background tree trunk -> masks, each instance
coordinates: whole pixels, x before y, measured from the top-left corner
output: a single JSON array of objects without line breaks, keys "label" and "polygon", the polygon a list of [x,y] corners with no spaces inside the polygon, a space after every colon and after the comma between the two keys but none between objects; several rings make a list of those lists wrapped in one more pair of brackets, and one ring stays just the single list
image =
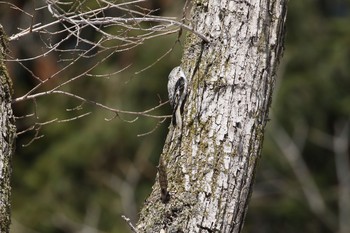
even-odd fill
[{"label": "background tree trunk", "polygon": [[265,126],[268,119],[268,113],[275,80],[276,69],[283,50],[287,0],[235,1],[203,0],[194,2],[191,14],[193,28],[211,39],[211,43],[204,43],[193,34],[189,34],[186,40],[182,65],[189,80],[190,89],[183,116],[183,129],[175,129],[171,127],[164,147],[161,159],[167,174],[170,201],[164,205],[160,200],[160,190],[158,182],[153,187],[153,191],[145,204],[137,227],[142,232],[159,232],[163,229],[167,232],[241,232],[252,187],[255,170],[261,151]]},{"label": "background tree trunk", "polygon": [[14,151],[14,146],[16,131],[14,124],[14,119],[12,111],[11,102],[11,96],[12,88],[11,81],[7,73],[6,68],[4,64],[5,50],[6,50],[5,36],[1,25],[0,26],[0,78],[1,82],[0,89],[0,128],[1,132],[0,139],[0,232],[5,233],[9,232],[10,220],[10,200],[11,188],[10,184],[11,168],[11,157]]}]

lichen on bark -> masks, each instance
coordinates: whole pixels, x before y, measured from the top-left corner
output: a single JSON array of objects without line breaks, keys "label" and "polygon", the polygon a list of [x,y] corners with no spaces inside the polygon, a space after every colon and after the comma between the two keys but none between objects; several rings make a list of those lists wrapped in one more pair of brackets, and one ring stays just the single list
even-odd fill
[{"label": "lichen on bark", "polygon": [[6,36],[1,25],[0,26],[0,95],[0,128],[1,132],[0,139],[0,231],[5,233],[9,232],[10,223],[11,219],[10,211],[11,201],[10,199],[11,195],[11,182],[10,184],[12,170],[11,163],[11,159],[14,149],[16,130],[14,123],[14,118],[11,105],[12,83],[7,71],[4,61],[6,50]]},{"label": "lichen on bark", "polygon": [[188,34],[185,44],[182,65],[189,81],[190,88],[183,116],[183,129],[171,127],[161,156],[166,166],[170,196],[170,201],[165,205],[160,202],[159,187],[157,183],[153,186],[153,190],[141,213],[138,228],[142,232],[201,232],[241,232],[252,188],[256,167],[260,156],[265,126],[268,119],[268,113],[275,81],[276,71],[283,49],[283,40],[287,1],[283,0],[239,1],[202,0],[194,2],[191,16],[193,29],[210,39],[209,44],[192,34]]}]

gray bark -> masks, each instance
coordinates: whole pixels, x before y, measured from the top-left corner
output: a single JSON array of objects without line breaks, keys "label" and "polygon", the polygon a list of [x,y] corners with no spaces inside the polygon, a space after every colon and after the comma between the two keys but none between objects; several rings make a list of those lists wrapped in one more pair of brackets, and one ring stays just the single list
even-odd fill
[{"label": "gray bark", "polygon": [[6,47],[6,37],[3,32],[2,26],[0,24],[0,78],[1,82],[0,87],[0,132],[1,130],[0,139],[0,232],[5,233],[9,232],[10,222],[10,202],[11,188],[10,184],[11,172],[11,158],[14,151],[14,146],[16,131],[14,124],[14,119],[11,104],[11,96],[12,88],[11,81],[7,73],[6,68],[4,64],[4,59]]},{"label": "gray bark", "polygon": [[171,127],[162,154],[161,171],[167,175],[167,189],[170,195],[169,201],[165,204],[157,181],[153,187],[153,191],[143,207],[137,227],[140,232],[241,232],[252,188],[256,166],[260,156],[266,122],[268,121],[268,113],[275,81],[276,70],[282,53],[287,4],[286,0],[237,1],[228,0],[195,0],[191,14],[193,28],[210,39],[210,43],[205,43],[193,34],[187,34],[182,65],[189,81],[189,93],[183,113],[183,125],[181,129]]}]

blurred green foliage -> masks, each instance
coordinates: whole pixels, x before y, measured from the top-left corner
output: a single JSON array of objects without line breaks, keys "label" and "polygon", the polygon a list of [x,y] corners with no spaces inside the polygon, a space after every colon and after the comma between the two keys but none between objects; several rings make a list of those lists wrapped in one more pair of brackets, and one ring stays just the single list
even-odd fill
[{"label": "blurred green foliage", "polygon": [[[33,232],[57,233],[82,231],[89,226],[103,232],[128,232],[128,227],[121,217],[122,213],[136,222],[138,211],[150,191],[155,178],[156,168],[166,134],[169,120],[162,124],[152,133],[141,137],[136,136],[150,131],[159,123],[155,119],[143,117],[132,123],[125,122],[135,117],[123,114],[109,121],[103,119],[114,117],[112,113],[84,103],[82,110],[66,111],[80,105],[78,101],[62,96],[55,95],[39,99],[35,104],[28,102],[14,105],[17,116],[37,111],[40,122],[55,119],[66,119],[92,111],[90,115],[77,120],[61,123],[57,122],[41,127],[40,134],[45,136],[24,147],[33,137],[35,132],[23,134],[17,139],[17,151],[13,160],[13,189],[12,208],[13,220],[12,233]],[[350,113],[350,52],[349,1],[330,1],[292,0],[289,4],[285,53],[282,61],[266,136],[264,149],[245,226],[244,232],[337,232],[337,221],[331,220],[331,226],[313,212],[292,169],[271,135],[276,134],[275,128],[281,128],[296,138],[304,136],[298,134],[300,128],[309,128],[302,151],[302,156],[312,175],[332,216],[338,216],[338,183],[334,161],[334,153],[317,145],[310,139],[312,130],[316,129],[334,136],[334,125],[343,120],[348,121]],[[132,63],[131,68],[108,79],[95,77],[81,80],[68,87],[69,92],[83,93],[86,98],[93,99],[109,106],[126,110],[141,111],[157,105],[160,99],[167,100],[166,85],[168,71],[180,62],[182,47],[178,44],[172,52],[151,68],[137,75],[134,73],[151,64],[172,47],[176,40],[176,35],[151,40],[134,50],[120,53],[94,71],[98,73],[108,73]],[[35,84],[25,71],[10,62],[9,68],[15,83],[15,96],[19,96]],[[10,35],[16,30],[10,23],[18,15],[8,13],[4,8],[1,12],[1,22]],[[181,6],[168,1],[154,0],[152,7],[167,7],[172,15],[181,13]],[[28,50],[22,44],[16,44],[10,49],[20,56]],[[18,121],[18,128],[22,130],[33,124],[34,118]],[[169,106],[165,106],[154,113],[161,114],[170,114]],[[12,1],[22,7],[31,5],[30,1]],[[34,44],[35,40],[27,40],[27,46]],[[83,68],[86,64],[81,63],[75,69]],[[48,57],[44,64],[49,65]],[[163,14],[167,10],[163,10],[158,13]],[[38,65],[33,62],[32,67]]]}]

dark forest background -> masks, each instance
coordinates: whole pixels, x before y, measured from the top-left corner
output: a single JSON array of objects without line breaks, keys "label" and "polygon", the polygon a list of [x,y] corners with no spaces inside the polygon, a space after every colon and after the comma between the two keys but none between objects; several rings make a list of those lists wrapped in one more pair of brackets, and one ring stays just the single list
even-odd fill
[{"label": "dark forest background", "polygon": [[[243,232],[265,233],[272,232],[344,233],[350,218],[349,126],[350,106],[350,2],[345,0],[291,0],[289,4],[284,56],[280,66],[264,144],[264,148]],[[153,132],[144,136],[138,136],[151,131],[160,123],[155,119],[142,117],[131,123],[133,116],[123,114],[109,121],[104,119],[113,117],[113,113],[85,104],[80,113],[92,111],[90,115],[77,120],[61,123],[55,122],[41,127],[39,133],[43,137],[32,142],[36,130],[20,135],[17,139],[17,148],[13,160],[12,233],[129,232],[128,227],[120,215],[125,215],[135,222],[139,211],[154,182],[158,161],[168,129],[169,118]],[[106,105],[126,110],[141,111],[156,105],[162,100],[167,100],[166,82],[169,71],[181,62],[182,43],[177,43],[172,52],[149,69],[139,74],[134,73],[151,64],[175,44],[177,34],[148,41],[135,49],[116,54],[106,63],[98,68],[97,73],[103,73],[132,64],[130,68],[108,79],[95,77],[80,80],[66,88],[72,92],[83,93],[84,97],[98,101]],[[66,111],[79,105],[77,101],[65,96],[52,95],[41,98],[34,102],[20,102],[13,105],[16,116],[20,117],[35,111],[37,116],[16,120],[19,132],[38,122],[44,122],[55,118],[64,119],[72,117],[76,112]],[[13,81],[14,97],[20,96],[34,86],[36,81],[17,62],[8,62],[9,73]],[[52,53],[46,56],[23,63],[40,77],[48,77],[60,69],[60,54]],[[8,35],[14,34],[28,19],[24,14],[4,4],[0,7],[0,22]],[[21,58],[30,56],[44,47],[35,35],[30,35],[20,42],[14,41],[9,44],[11,56]],[[181,17],[183,1],[153,0],[143,6],[159,10],[155,14]],[[23,9],[31,9],[37,1],[10,1]],[[171,113],[170,106],[166,105],[154,113],[165,115]],[[78,62],[70,72],[77,73],[85,64]],[[95,36],[93,31],[86,30],[83,35],[90,38]],[[71,46],[75,41],[68,41],[64,46]]]}]

